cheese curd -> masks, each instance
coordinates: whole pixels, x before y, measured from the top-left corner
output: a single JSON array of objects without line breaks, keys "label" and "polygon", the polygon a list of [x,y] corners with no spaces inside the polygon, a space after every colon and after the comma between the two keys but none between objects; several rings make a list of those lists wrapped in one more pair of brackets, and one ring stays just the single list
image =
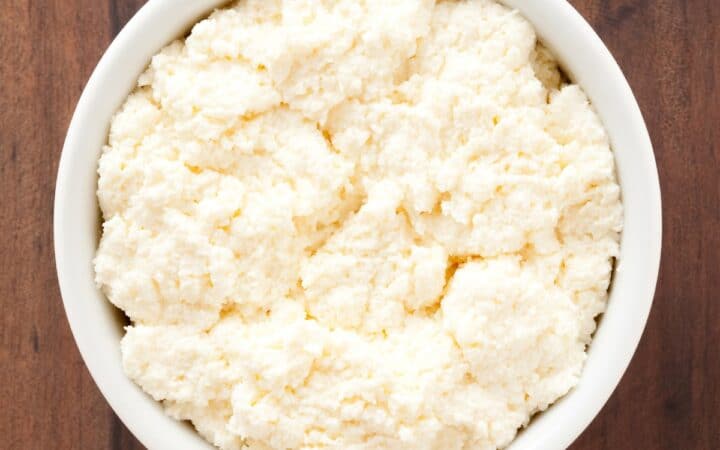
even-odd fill
[{"label": "cheese curd", "polygon": [[578,382],[598,314],[603,312],[622,225],[622,211],[607,134],[580,87],[566,83],[552,56],[537,40],[531,25],[516,12],[489,0],[442,1],[420,0],[243,0],[220,10],[194,26],[188,38],[172,43],[157,54],[114,119],[99,164],[98,196],[105,223],[95,263],[96,280],[111,301],[131,318],[121,345],[125,372],[175,418],[190,421],[205,438],[221,449],[495,449],[507,446],[533,414],[548,407]]}]

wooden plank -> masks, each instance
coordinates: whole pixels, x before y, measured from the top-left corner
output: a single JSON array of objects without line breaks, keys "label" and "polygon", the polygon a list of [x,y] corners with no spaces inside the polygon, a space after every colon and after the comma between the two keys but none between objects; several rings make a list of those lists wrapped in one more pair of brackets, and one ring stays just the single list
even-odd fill
[{"label": "wooden plank", "polygon": [[[720,8],[715,0],[575,0],[571,1],[600,34],[617,59],[636,93],[654,142],[663,191],[664,217],[664,246],[660,282],[647,330],[628,372],[606,407],[572,448],[576,450],[709,449],[720,448],[720,353],[716,346],[720,339],[720,66]],[[140,0],[17,0],[3,3],[0,18],[0,190],[3,196],[0,218],[0,368],[0,423],[1,449],[142,449],[106,404],[83,365],[67,325],[57,285],[52,248],[52,204],[56,170],[64,136],[73,109],[89,74],[114,35],[144,2]]]},{"label": "wooden plank", "polygon": [[575,444],[573,449],[715,449],[720,447],[720,351],[716,348],[720,338],[720,127],[720,11],[716,0],[673,1],[579,0],[572,2],[599,33],[622,67],[641,106],[654,146],[663,196],[664,233],[661,272],[653,309],[644,336],[628,371],[603,411]]}]

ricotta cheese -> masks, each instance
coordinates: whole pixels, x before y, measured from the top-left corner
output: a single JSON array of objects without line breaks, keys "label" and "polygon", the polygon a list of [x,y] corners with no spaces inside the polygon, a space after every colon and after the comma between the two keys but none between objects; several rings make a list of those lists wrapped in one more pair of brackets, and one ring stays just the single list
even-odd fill
[{"label": "ricotta cheese", "polygon": [[441,1],[421,0],[241,0],[197,23],[188,37],[171,44],[158,53],[114,119],[99,164],[98,196],[105,223],[95,263],[96,280],[112,303],[126,312],[131,322],[121,343],[124,369],[132,379],[179,420],[190,420],[204,437],[221,449],[495,449],[507,446],[533,414],[546,408],[577,384],[598,315],[604,311],[614,258],[618,255],[622,211],[607,134],[581,88],[566,82],[551,54],[539,44],[531,26],[520,14],[490,0]]}]

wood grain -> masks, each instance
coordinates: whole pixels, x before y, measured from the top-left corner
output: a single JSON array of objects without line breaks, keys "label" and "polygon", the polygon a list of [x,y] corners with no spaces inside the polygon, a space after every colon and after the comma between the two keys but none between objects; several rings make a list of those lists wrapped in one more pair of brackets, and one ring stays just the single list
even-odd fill
[{"label": "wood grain", "polygon": [[[626,375],[605,408],[573,446],[573,450],[720,449],[720,274],[720,9],[717,0],[573,0],[574,4],[595,28],[618,60],[638,98],[654,143],[663,192],[664,226],[663,261],[655,302],[643,340]],[[144,1],[138,0],[4,0],[0,14],[0,166],[0,249],[0,449],[97,449],[130,450],[142,448],[110,410],[84,368],[67,325],[57,285],[52,248],[52,206],[55,177],[63,139],[73,108],[91,71],[112,38]]]}]

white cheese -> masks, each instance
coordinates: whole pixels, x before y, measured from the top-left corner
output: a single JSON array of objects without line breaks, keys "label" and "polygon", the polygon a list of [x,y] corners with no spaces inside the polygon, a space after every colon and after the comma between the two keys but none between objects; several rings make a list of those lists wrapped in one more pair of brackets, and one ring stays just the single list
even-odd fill
[{"label": "white cheese", "polygon": [[550,53],[538,44],[532,26],[520,15],[492,1],[366,0],[245,0],[218,11],[195,26],[187,39],[172,43],[158,54],[114,119],[100,163],[98,196],[104,217],[103,234],[95,263],[97,283],[132,322],[121,344],[125,372],[179,420],[191,420],[202,435],[222,449],[496,449],[508,445],[533,414],[548,407],[577,383],[597,317],[605,308],[613,258],[617,256],[622,212],[607,133],[580,88],[565,84]]}]

